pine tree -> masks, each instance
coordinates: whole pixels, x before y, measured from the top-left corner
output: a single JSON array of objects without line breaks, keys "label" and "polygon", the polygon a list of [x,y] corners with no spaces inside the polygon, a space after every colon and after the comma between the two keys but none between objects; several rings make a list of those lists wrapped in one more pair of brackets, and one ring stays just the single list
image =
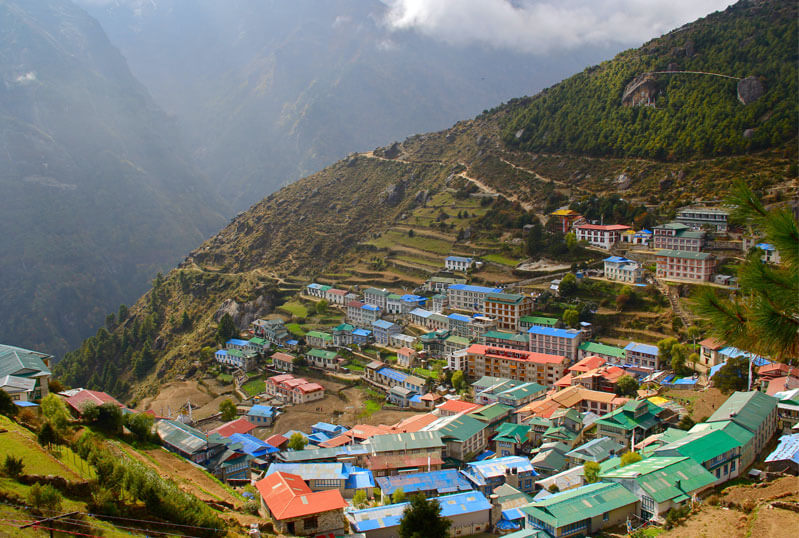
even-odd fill
[{"label": "pine tree", "polygon": [[427,499],[421,495],[414,495],[411,499],[410,504],[404,511],[400,522],[399,533],[400,538],[447,538],[451,521],[441,516],[441,505],[434,499]]}]

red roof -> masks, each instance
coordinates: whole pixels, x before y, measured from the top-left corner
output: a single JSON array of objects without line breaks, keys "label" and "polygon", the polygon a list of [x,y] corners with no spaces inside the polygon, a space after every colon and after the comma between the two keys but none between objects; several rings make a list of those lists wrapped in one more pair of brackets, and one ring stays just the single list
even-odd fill
[{"label": "red roof", "polygon": [[564,388],[565,387],[571,386],[572,382],[572,377],[571,373],[569,373],[554,383],[555,386]]},{"label": "red roof", "polygon": [[409,356],[415,354],[415,350],[412,349],[407,347],[402,347],[404,348],[399,349],[397,353],[399,355]]},{"label": "red roof", "polygon": [[437,465],[443,465],[443,460],[437,456],[421,456],[410,456],[404,455],[380,456],[371,456],[367,457],[367,463],[366,467],[372,471],[381,470],[420,467],[426,467],[428,464],[432,466]]},{"label": "red roof", "polygon": [[289,439],[282,435],[279,434],[275,434],[265,439],[266,443],[276,448],[280,448],[281,446],[289,441]]},{"label": "red roof", "polygon": [[346,290],[334,289],[330,289],[326,291],[328,293],[336,295],[346,295],[348,292]]},{"label": "red roof", "polygon": [[605,225],[585,224],[575,225],[575,228],[581,229],[603,231],[621,231],[631,229],[631,226],[621,225]]},{"label": "red roof", "polygon": [[72,396],[66,399],[66,402],[77,411],[81,412],[83,406],[88,403],[92,403],[98,406],[108,403],[112,403],[119,407],[125,407],[121,403],[111,396],[104,392],[83,389]]},{"label": "red roof", "polygon": [[319,447],[324,448],[331,448],[346,445],[353,441],[352,437],[346,433],[345,433],[330,439],[319,444]]},{"label": "red roof", "polygon": [[436,393],[429,392],[422,396],[421,395],[421,400],[426,401],[436,401],[442,399],[442,396]]},{"label": "red roof", "polygon": [[775,396],[778,392],[782,392],[794,389],[799,387],[799,378],[792,376],[786,376],[774,378],[768,381],[767,391],[767,395],[771,396]]},{"label": "red roof", "polygon": [[208,432],[209,435],[216,433],[226,438],[236,433],[242,434],[246,434],[257,428],[257,426],[253,424],[246,419],[242,417],[226,423]]},{"label": "red roof", "polygon": [[347,303],[348,308],[349,307],[360,308],[366,304],[362,302],[357,300],[352,300]]},{"label": "red roof", "polygon": [[314,392],[320,390],[324,390],[323,386],[317,383],[307,383],[307,382],[303,384],[296,387],[300,392],[306,393]]},{"label": "red roof", "polygon": [[528,351],[500,348],[479,344],[472,344],[467,351],[468,354],[479,355],[495,358],[525,362],[532,362],[540,364],[554,363],[555,364],[563,364],[566,360],[566,356],[554,355]]},{"label": "red roof", "polygon": [[724,344],[713,338],[708,338],[699,342],[700,346],[708,348],[712,350],[717,351],[726,346]]},{"label": "red roof", "polygon": [[276,472],[259,481],[255,485],[274,519],[279,520],[298,518],[335,510],[341,510],[348,506],[338,489],[313,492],[299,475],[281,472]]},{"label": "red roof", "polygon": [[467,413],[482,407],[481,405],[456,399],[451,399],[436,407],[437,409],[451,413]]},{"label": "red roof", "polygon": [[399,433],[411,433],[420,431],[420,430],[439,419],[431,413],[426,413],[412,416],[399,422],[394,426],[394,430]]},{"label": "red roof", "polygon": [[795,368],[783,363],[771,363],[760,367],[757,371],[758,376],[762,377],[773,378],[782,377],[788,375],[793,371],[795,374],[799,374],[799,369]]},{"label": "red roof", "polygon": [[587,372],[593,370],[602,366],[606,363],[606,360],[600,357],[596,356],[588,356],[579,361],[572,366],[567,369],[570,372]]},{"label": "red roof", "polygon": [[287,362],[293,362],[294,358],[292,355],[285,353],[279,352],[274,353],[270,356],[274,360],[281,360]]}]

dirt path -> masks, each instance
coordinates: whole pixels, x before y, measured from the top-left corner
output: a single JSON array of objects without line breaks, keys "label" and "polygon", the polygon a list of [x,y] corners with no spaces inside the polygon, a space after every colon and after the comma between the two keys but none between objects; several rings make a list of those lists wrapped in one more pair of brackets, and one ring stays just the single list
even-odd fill
[{"label": "dirt path", "polygon": [[569,185],[562,181],[547,177],[543,176],[536,171],[516,164],[502,157],[498,157],[500,161],[510,166],[515,169],[528,173],[532,175],[537,179],[541,181],[550,182],[561,187],[565,189],[572,190],[580,190],[573,186]]}]

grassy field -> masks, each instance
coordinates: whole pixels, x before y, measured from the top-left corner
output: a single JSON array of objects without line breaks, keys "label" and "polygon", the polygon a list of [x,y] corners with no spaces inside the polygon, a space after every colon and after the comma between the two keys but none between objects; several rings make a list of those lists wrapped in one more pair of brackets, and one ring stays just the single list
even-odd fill
[{"label": "grassy field", "polygon": [[520,262],[521,264],[522,259],[511,258],[500,254],[490,254],[482,256],[482,259],[510,267],[516,267]]},{"label": "grassy field", "polygon": [[305,336],[306,332],[299,323],[289,323],[285,325],[288,331],[292,334],[300,337]]},{"label": "grassy field", "polygon": [[420,368],[414,368],[412,371],[414,375],[421,377],[433,379],[438,379],[438,374],[433,370],[426,369]]},{"label": "grassy field", "polygon": [[248,382],[241,386],[242,390],[250,396],[254,396],[263,393],[265,390],[265,381],[259,378],[255,378],[248,381]]},{"label": "grassy field", "polygon": [[216,378],[219,382],[227,384],[231,383],[233,380],[233,376],[230,374],[226,374],[220,373]]},{"label": "grassy field", "polygon": [[278,310],[282,310],[297,318],[304,318],[308,316],[308,310],[303,304],[298,301],[289,301],[278,307]]},{"label": "grassy field", "polygon": [[430,252],[444,256],[448,255],[452,249],[452,242],[423,235],[417,232],[411,238],[408,233],[394,230],[386,231],[381,237],[368,242],[379,248],[389,248],[398,244],[424,251]]}]

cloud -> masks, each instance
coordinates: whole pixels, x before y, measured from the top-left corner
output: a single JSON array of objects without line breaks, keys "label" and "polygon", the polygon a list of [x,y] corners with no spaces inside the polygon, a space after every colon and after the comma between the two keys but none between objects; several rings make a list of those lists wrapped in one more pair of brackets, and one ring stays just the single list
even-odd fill
[{"label": "cloud", "polygon": [[627,46],[637,45],[717,10],[723,10],[735,0],[382,0],[388,8],[384,22],[392,31],[411,30],[451,44],[462,45],[476,43],[528,53],[546,53],[551,51],[572,49],[583,46],[619,44]]},{"label": "cloud", "polygon": [[33,70],[22,75],[16,76],[15,80],[16,83],[22,85],[26,85],[31,83],[37,80],[37,75]]}]

